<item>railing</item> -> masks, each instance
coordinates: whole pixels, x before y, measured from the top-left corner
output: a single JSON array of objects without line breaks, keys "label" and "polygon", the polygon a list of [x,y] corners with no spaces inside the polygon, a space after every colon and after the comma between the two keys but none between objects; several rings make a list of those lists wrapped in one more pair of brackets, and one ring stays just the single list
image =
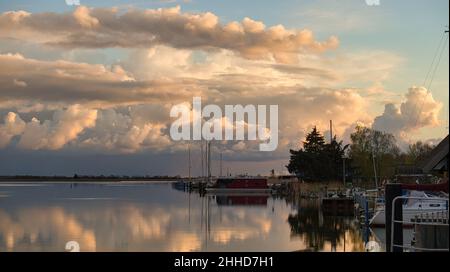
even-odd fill
[{"label": "railing", "polygon": [[[391,218],[392,216],[391,225],[391,230],[395,230],[394,229],[394,225],[395,223],[403,225],[406,224],[413,224],[415,230],[417,225],[440,226],[444,226],[449,227],[448,216],[449,208],[448,210],[449,204],[449,198],[425,197],[414,197],[402,196],[398,196],[393,199],[392,204],[392,209]],[[423,220],[416,220],[407,222],[403,220],[395,220],[395,215],[396,209],[395,211],[396,204],[395,206],[396,201],[401,200],[405,200],[405,199],[409,200],[413,200],[446,202],[446,220],[431,220],[435,222],[420,222]],[[417,247],[410,245],[403,245],[405,244],[400,245],[394,243],[394,236],[395,232],[391,231],[391,243],[390,248],[392,253],[394,251],[394,247],[397,248],[402,248],[403,250],[407,249],[415,251],[449,251],[449,248],[425,248]],[[427,213],[425,209],[422,214],[426,219],[427,214],[430,217],[434,216],[432,212]],[[403,204],[402,207],[403,210]]]},{"label": "railing", "polygon": [[[356,204],[357,202],[360,208],[360,209],[364,210],[365,215],[368,221],[370,218],[376,210],[376,209],[380,204],[384,204],[384,199],[385,198],[374,195],[369,195],[364,192],[360,191],[362,192],[354,192],[353,197]],[[369,203],[373,203],[370,206]],[[376,191],[375,189],[374,192]]]}]

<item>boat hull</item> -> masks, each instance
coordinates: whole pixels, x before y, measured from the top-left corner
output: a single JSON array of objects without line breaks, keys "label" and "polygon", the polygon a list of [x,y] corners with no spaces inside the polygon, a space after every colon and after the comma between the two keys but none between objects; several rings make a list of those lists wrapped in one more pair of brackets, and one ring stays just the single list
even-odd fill
[{"label": "boat hull", "polygon": [[260,194],[266,194],[271,193],[272,190],[269,188],[206,188],[206,192],[212,194],[217,194],[232,195],[230,194],[237,195]]},{"label": "boat hull", "polygon": [[[404,226],[413,226],[412,219],[414,219],[416,215],[419,215],[425,213],[432,213],[446,211],[446,209],[425,209],[427,210],[419,209],[406,209],[404,208],[402,214],[403,212],[403,218]],[[385,219],[385,213],[384,209],[382,210],[378,210],[374,215],[368,224],[372,227],[385,227],[386,223]]]}]

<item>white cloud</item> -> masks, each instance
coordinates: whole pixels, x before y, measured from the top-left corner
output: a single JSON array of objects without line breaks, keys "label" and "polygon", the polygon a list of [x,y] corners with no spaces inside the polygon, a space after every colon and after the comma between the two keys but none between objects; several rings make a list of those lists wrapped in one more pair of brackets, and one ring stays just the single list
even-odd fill
[{"label": "white cloud", "polygon": [[405,101],[398,105],[392,103],[386,104],[383,114],[375,118],[373,126],[375,129],[389,132],[400,138],[404,138],[409,134],[423,127],[431,127],[439,125],[439,113],[443,106],[442,103],[435,101],[431,93],[429,93],[424,87],[411,87],[405,97]]},{"label": "white cloud", "polygon": [[210,12],[192,14],[188,13],[182,13],[179,6],[170,8],[139,10],[133,9],[119,12],[118,8],[88,8],[80,5],[72,14],[42,13],[31,14],[20,11],[6,12],[0,15],[0,38],[12,38],[48,44],[61,47],[76,48],[107,48],[112,47],[135,48],[146,48],[158,45],[168,45],[175,48],[210,50],[215,49],[225,49],[233,51],[248,59],[266,59],[273,58],[279,62],[286,63],[296,62],[297,54],[303,52],[313,52],[318,53],[336,48],[340,42],[333,36],[323,42],[316,41],[311,30],[287,30],[281,25],[268,28],[261,22],[246,18],[241,22],[232,22],[223,26],[216,15]]},{"label": "white cloud", "polygon": [[168,135],[163,133],[167,126],[163,123],[148,121],[153,117],[144,115],[137,116],[133,109],[132,114],[126,114],[120,113],[113,109],[99,111],[96,127],[91,129],[84,140],[80,143],[80,147],[97,149],[102,150],[107,150],[113,152],[131,153],[138,152],[145,149],[151,149],[155,152],[170,148],[173,144]]},{"label": "white cloud", "polygon": [[97,111],[86,109],[79,105],[74,105],[65,110],[59,110],[54,113],[52,120],[46,120],[41,123],[37,118],[33,118],[30,122],[26,123],[17,146],[25,149],[34,149],[32,150],[45,149],[56,150],[61,148],[71,141],[76,139],[86,128],[94,127],[97,116]]},{"label": "white cloud", "polygon": [[25,129],[25,123],[16,113],[10,112],[6,115],[6,116],[3,124],[0,124],[0,148],[3,148],[9,144],[11,140],[14,136],[22,134]]}]

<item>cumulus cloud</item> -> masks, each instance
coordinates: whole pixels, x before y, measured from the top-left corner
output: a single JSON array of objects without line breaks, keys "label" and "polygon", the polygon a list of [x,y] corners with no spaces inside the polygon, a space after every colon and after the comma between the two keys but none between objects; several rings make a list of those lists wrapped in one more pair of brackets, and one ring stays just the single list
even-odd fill
[{"label": "cumulus cloud", "polygon": [[[81,103],[84,108],[97,108],[97,118],[95,126],[87,129],[75,139],[71,141],[72,145],[89,148],[130,153],[146,149],[159,150],[178,150],[184,146],[170,140],[167,130],[171,123],[169,112],[172,105],[182,102],[191,103],[193,96],[201,96],[204,105],[214,103],[220,106],[241,104],[280,105],[279,119],[280,123],[279,155],[285,155],[288,148],[296,148],[299,139],[303,137],[305,132],[315,125],[325,129],[330,119],[335,120],[336,132],[343,132],[347,126],[354,122],[367,119],[366,102],[357,89],[340,89],[317,87],[325,82],[333,82],[336,78],[324,68],[315,68],[241,59],[228,52],[219,52],[210,54],[200,62],[196,61],[192,51],[178,51],[172,48],[157,47],[150,50],[134,52],[130,61],[110,68],[103,65],[95,65],[62,61],[40,61],[26,58],[20,55],[0,55],[4,65],[0,69],[0,82],[4,82],[6,87],[1,89],[0,96],[7,101],[17,101],[16,112],[32,113],[42,111],[55,112],[68,105]],[[49,125],[55,122],[43,115],[27,125],[33,133],[26,134],[20,146],[24,148],[32,148],[32,141],[27,139],[28,135],[41,135],[42,139],[48,138]],[[221,150],[225,154],[238,154],[242,145],[235,142],[224,143]],[[266,156],[257,152],[259,142],[245,142],[246,153],[261,157]],[[13,85],[11,77],[27,81],[28,87],[23,89]],[[46,142],[33,142],[40,148],[50,148]],[[30,72],[20,73],[25,68]],[[179,61],[173,56],[181,56]]]},{"label": "cumulus cloud", "polygon": [[[111,152],[134,153],[146,149],[151,149],[155,151],[167,149],[173,144],[170,139],[169,135],[165,134],[166,124],[157,121],[151,122],[152,115],[137,115],[132,111],[125,114],[112,109],[108,109],[99,111],[96,127],[92,129],[80,143],[80,147],[85,147],[101,150],[107,150]],[[138,110],[143,110],[141,106]],[[151,110],[147,109],[149,113]]]},{"label": "cumulus cloud", "polygon": [[[315,53],[337,47],[338,40],[333,38],[325,42],[317,42],[309,30],[288,30],[282,26],[266,27],[264,23],[245,18],[240,22],[221,24],[213,13],[183,14],[179,8],[150,10],[133,10],[101,9],[81,7],[71,13],[63,14],[49,13],[45,15],[20,12],[11,12],[0,14],[0,39],[10,37],[45,44],[57,45],[59,49],[123,47],[128,48],[129,57],[116,62],[111,66],[62,60],[55,61],[31,59],[18,54],[0,55],[0,108],[21,113],[25,116],[48,112],[27,122],[23,132],[15,134],[21,148],[54,149],[64,148],[68,144],[81,148],[130,153],[143,150],[164,151],[179,151],[187,146],[171,140],[167,133],[172,121],[169,112],[172,105],[184,102],[191,103],[193,96],[201,96],[203,104],[232,105],[279,105],[279,149],[270,156],[258,152],[258,141],[234,142],[223,142],[214,147],[224,154],[269,159],[285,157],[289,148],[298,148],[299,142],[314,125],[326,131],[330,118],[334,121],[334,132],[339,135],[345,134],[348,127],[357,122],[370,123],[373,118],[367,111],[369,105],[361,90],[342,87],[353,84],[354,80],[383,82],[400,61],[395,55],[384,52],[365,52],[339,53],[328,56]],[[36,139],[51,139],[57,122],[51,114],[75,104],[97,112],[95,123],[53,145]]]},{"label": "cumulus cloud", "polygon": [[20,135],[18,146],[25,149],[31,149],[35,150],[42,149],[58,150],[71,141],[77,138],[79,134],[87,128],[95,126],[95,122],[97,117],[97,111],[93,110],[85,109],[79,105],[74,105],[64,110],[55,111],[52,120],[46,120],[42,123],[36,118],[32,118],[30,122],[26,123],[15,113],[11,112],[6,116],[4,124],[0,126],[0,147],[6,146],[10,141],[12,137]]},{"label": "cumulus cloud", "polygon": [[88,8],[80,5],[73,13],[39,13],[33,14],[22,11],[14,11],[6,12],[0,15],[0,38],[13,38],[70,48],[105,48],[112,47],[135,48],[146,48],[158,45],[166,45],[176,48],[209,50],[214,49],[225,49],[233,51],[248,59],[274,59],[278,62],[285,63],[292,63],[297,61],[297,54],[304,52],[313,52],[317,53],[336,48],[340,42],[333,36],[322,42],[316,41],[313,34],[310,30],[289,30],[281,25],[266,28],[263,22],[256,21],[246,17],[240,22],[231,22],[227,24],[221,24],[217,16],[210,12],[192,14],[181,12],[180,7],[142,10],[132,9],[121,11],[116,8]]},{"label": "cumulus cloud", "polygon": [[96,18],[90,15],[90,11],[87,7],[83,6],[79,6],[73,13],[73,16],[75,19],[82,27],[87,28],[91,28],[95,27],[99,24],[99,20]]},{"label": "cumulus cloud", "polygon": [[439,125],[439,113],[443,106],[442,103],[436,101],[431,94],[424,87],[411,87],[405,97],[405,101],[398,105],[391,103],[386,104],[383,114],[375,118],[373,125],[374,129],[386,131],[402,138],[404,138],[407,134],[424,127],[431,127]]},{"label": "cumulus cloud", "polygon": [[14,136],[22,134],[25,129],[25,123],[16,113],[10,112],[9,112],[4,119],[4,123],[0,125],[0,148],[3,148],[9,144],[11,140]]}]

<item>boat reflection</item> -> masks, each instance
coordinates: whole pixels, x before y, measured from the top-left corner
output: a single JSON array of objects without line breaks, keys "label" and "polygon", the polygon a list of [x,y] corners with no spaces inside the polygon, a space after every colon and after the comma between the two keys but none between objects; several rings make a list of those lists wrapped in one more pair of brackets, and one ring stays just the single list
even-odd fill
[{"label": "boat reflection", "polygon": [[146,184],[105,183],[101,184],[45,184],[21,186],[16,184],[0,189],[0,194],[9,196],[0,198],[0,251],[64,251],[66,242],[74,240],[79,243],[82,251],[292,251],[304,250],[325,251],[354,251],[363,250],[363,242],[359,233],[351,218],[335,218],[322,216],[319,206],[312,200],[296,201],[292,199],[280,198],[266,194],[209,194],[203,195],[198,192],[176,190],[172,184]]},{"label": "boat reflection", "polygon": [[216,195],[215,198],[217,205],[222,206],[267,206],[267,202],[269,197],[268,193],[264,195]]}]

